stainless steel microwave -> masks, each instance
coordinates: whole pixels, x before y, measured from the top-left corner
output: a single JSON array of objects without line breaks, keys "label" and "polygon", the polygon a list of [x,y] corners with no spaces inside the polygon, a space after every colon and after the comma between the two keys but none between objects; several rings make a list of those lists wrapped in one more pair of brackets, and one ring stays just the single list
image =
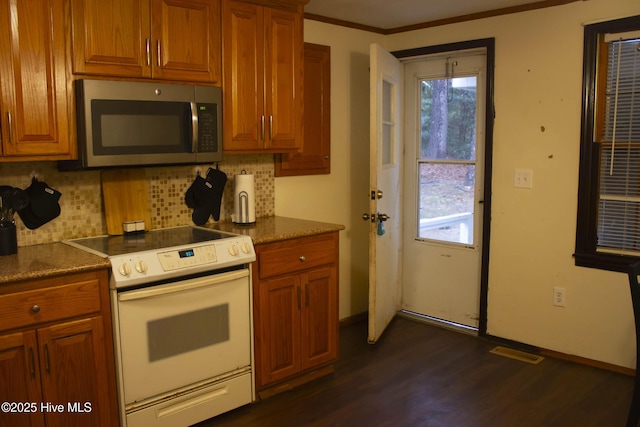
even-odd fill
[{"label": "stainless steel microwave", "polygon": [[83,79],[75,82],[77,121],[78,161],[60,161],[58,165],[60,170],[99,168],[119,166],[142,166],[210,163],[222,161],[222,96],[220,87],[165,83],[92,80]]}]

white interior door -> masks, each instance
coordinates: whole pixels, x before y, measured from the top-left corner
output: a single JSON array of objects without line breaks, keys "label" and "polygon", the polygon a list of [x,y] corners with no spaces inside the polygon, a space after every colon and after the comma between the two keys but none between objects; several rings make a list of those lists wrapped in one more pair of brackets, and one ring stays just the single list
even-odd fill
[{"label": "white interior door", "polygon": [[402,243],[401,216],[402,194],[401,182],[402,172],[402,125],[402,66],[396,58],[376,44],[370,46],[370,210],[365,215],[370,227],[369,238],[369,328],[368,339],[370,343],[375,343],[401,306],[402,262]]},{"label": "white interior door", "polygon": [[484,51],[454,52],[416,59],[404,64],[405,100],[405,162],[404,187],[406,191],[404,203],[404,257],[403,310],[474,328],[478,328],[479,320],[483,217],[482,213],[484,149],[486,55]]}]

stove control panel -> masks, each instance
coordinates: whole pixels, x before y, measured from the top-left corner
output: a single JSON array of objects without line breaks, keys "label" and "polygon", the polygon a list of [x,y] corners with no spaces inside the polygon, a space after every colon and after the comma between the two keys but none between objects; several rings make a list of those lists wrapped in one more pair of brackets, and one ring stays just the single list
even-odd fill
[{"label": "stove control panel", "polygon": [[172,250],[158,253],[158,259],[164,271],[168,271],[200,265],[217,261],[215,244],[209,245],[196,247],[179,250]]},{"label": "stove control panel", "polygon": [[154,251],[145,251],[111,257],[112,271],[112,287],[120,288],[178,277],[185,275],[211,271],[215,274],[215,270],[253,262],[256,258],[255,251],[251,239],[247,236],[235,236],[228,238]]}]

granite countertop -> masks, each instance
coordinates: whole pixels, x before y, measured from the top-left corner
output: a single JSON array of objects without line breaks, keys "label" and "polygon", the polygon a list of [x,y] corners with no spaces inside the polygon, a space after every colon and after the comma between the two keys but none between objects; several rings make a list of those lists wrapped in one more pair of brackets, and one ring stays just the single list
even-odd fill
[{"label": "granite countertop", "polygon": [[256,218],[256,223],[251,225],[240,225],[229,222],[223,222],[212,224],[208,224],[207,227],[227,232],[249,236],[255,245],[325,233],[339,231],[345,229],[344,225],[306,220],[276,216]]},{"label": "granite countertop", "polygon": [[[95,270],[111,267],[109,259],[100,257],[62,243],[51,243],[30,246],[18,247],[17,254],[0,256],[0,284],[13,283],[22,281]],[[237,234],[248,235],[256,245],[325,233],[339,231],[345,229],[343,225],[283,217],[259,217],[254,225],[238,225],[231,222],[223,222],[205,225],[206,227]]]},{"label": "granite countertop", "polygon": [[53,276],[96,270],[110,267],[109,260],[89,253],[62,243],[51,243],[19,247],[16,254],[0,256],[0,284],[13,283],[26,280],[47,278]]}]

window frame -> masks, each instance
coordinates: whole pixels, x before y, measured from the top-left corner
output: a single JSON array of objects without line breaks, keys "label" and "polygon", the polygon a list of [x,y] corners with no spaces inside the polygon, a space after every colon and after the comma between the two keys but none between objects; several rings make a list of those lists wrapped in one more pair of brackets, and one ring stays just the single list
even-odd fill
[{"label": "window frame", "polygon": [[604,95],[598,92],[602,89],[598,80],[602,71],[597,68],[606,52],[602,52],[599,48],[601,37],[608,33],[617,33],[640,30],[640,15],[625,18],[593,24],[586,25],[584,31],[582,115],[580,146],[579,182],[575,254],[575,265],[613,271],[627,272],[629,264],[640,260],[640,256],[599,252],[597,250],[597,223],[598,217],[600,154],[599,143],[594,143],[597,130],[601,129],[601,123],[596,115],[604,105]]}]

